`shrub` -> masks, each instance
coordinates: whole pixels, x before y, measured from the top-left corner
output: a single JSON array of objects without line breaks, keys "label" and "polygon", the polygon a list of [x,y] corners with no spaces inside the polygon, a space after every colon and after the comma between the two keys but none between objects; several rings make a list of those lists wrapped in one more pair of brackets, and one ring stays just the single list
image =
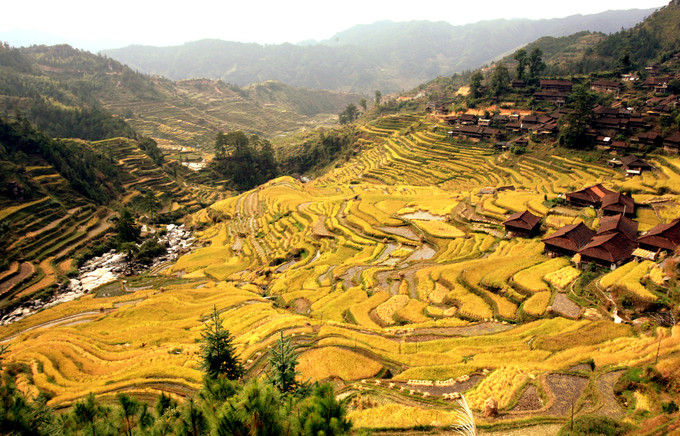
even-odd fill
[{"label": "shrub", "polygon": [[662,411],[667,414],[672,414],[678,412],[680,409],[676,403],[674,402],[676,401],[671,401],[668,403],[662,403]]}]

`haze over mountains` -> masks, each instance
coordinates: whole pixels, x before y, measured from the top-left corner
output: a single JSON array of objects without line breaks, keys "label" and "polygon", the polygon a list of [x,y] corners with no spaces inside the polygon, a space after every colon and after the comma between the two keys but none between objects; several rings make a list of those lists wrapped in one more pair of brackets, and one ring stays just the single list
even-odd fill
[{"label": "haze over mountains", "polygon": [[221,80],[241,86],[268,80],[277,80],[293,86],[321,89],[370,93],[378,89],[386,93],[409,89],[440,75],[447,75],[478,67],[542,36],[561,36],[584,30],[611,33],[634,25],[652,13],[654,9],[611,11],[590,15],[578,15],[557,19],[532,20],[522,19],[485,21],[461,26],[454,26],[445,22],[415,21],[398,23],[387,21],[353,27],[321,42],[309,41],[298,44],[265,45],[214,40],[200,40],[173,47],[130,46],[125,48],[106,50],[101,52],[144,73],[162,75],[175,80],[202,77]]}]

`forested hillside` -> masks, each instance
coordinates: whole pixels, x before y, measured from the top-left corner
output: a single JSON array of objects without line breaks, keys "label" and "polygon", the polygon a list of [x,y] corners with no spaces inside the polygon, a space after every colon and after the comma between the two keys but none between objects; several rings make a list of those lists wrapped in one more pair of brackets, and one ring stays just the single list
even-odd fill
[{"label": "forested hillside", "polygon": [[335,121],[335,115],[348,104],[360,100],[357,95],[307,90],[272,82],[255,86],[250,90],[218,81],[200,79],[175,82],[162,78],[143,75],[109,58],[74,49],[68,46],[36,46],[18,49],[3,45],[0,49],[0,112],[7,116],[14,116],[17,110],[52,136],[98,139],[115,136],[134,137],[133,129],[140,135],[153,137],[163,145],[211,147],[217,131],[241,130],[270,137]]},{"label": "forested hillside", "polygon": [[156,47],[134,46],[102,52],[136,69],[151,74],[160,74],[175,80],[199,77],[207,77],[241,85],[274,79],[293,86],[317,89],[371,93],[377,89],[387,93],[410,89],[437,76],[476,68],[507,52],[543,36],[561,36],[583,30],[611,32],[635,25],[653,10],[628,10],[547,20],[495,20],[460,26],[453,26],[444,22],[413,21],[400,23],[382,22],[354,27],[319,43],[264,45],[211,40],[197,41],[174,47]]},{"label": "forested hillside", "polygon": [[[527,45],[525,49],[529,52],[536,48],[542,49],[547,67],[546,74],[556,76],[562,75],[587,74],[606,71],[615,74],[635,72],[645,76],[645,67],[654,62],[665,62],[680,50],[677,34],[680,20],[680,9],[673,1],[669,5],[654,13],[646,20],[630,29],[622,29],[610,35],[596,32],[582,32],[562,37],[543,37]],[[512,61],[512,55],[502,60],[507,63]]]}]

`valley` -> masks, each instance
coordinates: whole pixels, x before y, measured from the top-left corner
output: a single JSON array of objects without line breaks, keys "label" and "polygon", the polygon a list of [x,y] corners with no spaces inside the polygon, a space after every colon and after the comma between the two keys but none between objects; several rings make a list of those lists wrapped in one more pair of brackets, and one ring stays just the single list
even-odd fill
[{"label": "valley", "polygon": [[[345,165],[304,184],[289,177],[275,179],[254,190],[215,203],[191,218],[204,245],[156,276],[140,277],[145,289],[110,298],[92,294],[2,328],[3,336],[19,334],[12,347],[12,359],[35,362],[41,370],[31,372],[36,387],[53,394],[51,403],[62,408],[91,390],[103,399],[121,390],[145,397],[162,391],[184,396],[200,384],[197,360],[199,320],[215,304],[229,321],[237,349],[250,374],[262,371],[269,346],[281,330],[303,348],[299,364],[304,377],[335,380],[342,395],[370,399],[375,406],[349,413],[357,427],[410,427],[414,421],[442,427],[456,422],[446,394],[464,391],[473,409],[482,410],[488,397],[497,395],[500,417],[478,423],[533,423],[538,415],[564,421],[573,402],[577,413],[600,413],[617,418],[624,413],[613,397],[611,378],[627,367],[650,364],[659,348],[657,368],[668,375],[675,373],[678,327],[646,330],[614,322],[607,312],[607,273],[557,280],[548,277],[572,269],[567,258],[546,258],[540,238],[505,237],[500,223],[511,213],[527,209],[546,217],[546,235],[562,225],[580,221],[592,224],[598,219],[589,209],[551,208],[543,203],[571,187],[601,182],[611,186],[646,186],[635,198],[652,206],[643,226],[648,229],[660,222],[656,216],[668,208],[677,209],[673,199],[655,196],[659,186],[678,192],[676,171],[647,173],[644,178],[626,178],[618,171],[552,149],[547,156],[513,157],[480,143],[447,138],[447,124],[419,115],[386,117],[362,127],[361,151]],[[559,298],[577,303],[574,319],[560,308]],[[479,193],[489,186],[513,186],[515,190]],[[652,294],[662,296],[651,282],[642,281]]]},{"label": "valley", "polygon": [[211,79],[172,80],[138,73],[117,61],[64,46],[0,47],[0,365],[0,427],[12,434],[561,434],[676,434],[680,425],[680,327],[676,324],[680,311],[680,39],[668,32],[680,20],[680,4],[674,0],[638,26],[609,35],[585,32],[559,38],[545,37],[475,71],[439,77],[401,94],[373,96],[303,89],[270,80],[242,87]]}]

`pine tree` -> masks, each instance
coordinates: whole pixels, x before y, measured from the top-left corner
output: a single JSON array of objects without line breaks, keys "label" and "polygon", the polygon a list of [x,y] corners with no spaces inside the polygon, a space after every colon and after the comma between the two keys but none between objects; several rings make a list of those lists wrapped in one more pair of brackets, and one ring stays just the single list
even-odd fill
[{"label": "pine tree", "polygon": [[203,361],[202,368],[205,372],[207,376],[211,378],[224,377],[230,380],[237,380],[242,377],[244,371],[241,363],[235,355],[235,348],[232,343],[233,339],[229,331],[224,328],[215,306],[202,334],[202,339],[201,352]]},{"label": "pine tree", "polygon": [[75,403],[71,412],[73,420],[78,427],[84,429],[89,429],[90,433],[94,436],[97,434],[97,425],[99,421],[103,419],[108,415],[109,411],[107,407],[98,404],[93,393],[90,393],[85,400],[81,401]]},{"label": "pine tree", "polygon": [[298,425],[303,435],[314,435],[337,436],[347,434],[351,429],[352,425],[351,421],[347,418],[347,409],[344,401],[337,401],[332,384],[325,383],[316,387],[313,395],[306,400],[306,404],[303,405],[298,413],[297,418],[299,421]]},{"label": "pine tree", "polygon": [[266,375],[271,383],[282,393],[297,393],[307,385],[297,380],[301,373],[296,370],[298,362],[298,356],[297,347],[292,345],[290,338],[284,338],[283,332],[280,332],[280,336],[272,350],[269,359],[269,363],[271,367],[271,373]]}]

